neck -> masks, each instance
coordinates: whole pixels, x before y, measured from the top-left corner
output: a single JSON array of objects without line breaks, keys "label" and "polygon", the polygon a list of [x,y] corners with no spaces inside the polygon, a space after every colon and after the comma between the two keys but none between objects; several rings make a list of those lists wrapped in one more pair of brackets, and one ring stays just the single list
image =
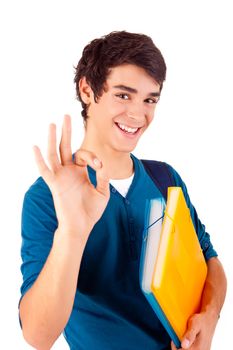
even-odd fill
[{"label": "neck", "polygon": [[121,152],[110,148],[102,144],[96,144],[90,140],[85,136],[83,141],[80,147],[82,149],[88,150],[96,155],[98,159],[102,161],[103,165],[107,171],[108,175],[110,179],[122,179],[130,177],[134,173],[133,165],[133,161],[128,152]]}]

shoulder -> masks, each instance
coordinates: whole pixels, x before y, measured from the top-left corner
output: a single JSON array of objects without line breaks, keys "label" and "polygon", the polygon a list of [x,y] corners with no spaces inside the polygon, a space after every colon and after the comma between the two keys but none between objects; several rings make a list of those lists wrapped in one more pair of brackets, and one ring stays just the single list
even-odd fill
[{"label": "shoulder", "polygon": [[165,162],[163,163],[165,164],[167,168],[174,180],[175,185],[177,186],[181,186],[181,188],[184,184],[184,183],[180,174],[173,166]]},{"label": "shoulder", "polygon": [[22,239],[23,237],[24,246],[27,247],[26,242],[41,240],[42,236],[48,243],[50,248],[53,236],[58,224],[57,219],[56,213],[53,200],[52,195],[49,188],[42,178],[40,177],[30,186],[28,190],[25,194],[22,207],[21,219]]},{"label": "shoulder", "polygon": [[25,194],[25,197],[42,197],[45,199],[51,200],[52,199],[52,195],[50,190],[48,186],[45,182],[42,177],[39,177],[28,189]]},{"label": "shoulder", "polygon": [[42,177],[39,177],[29,188],[25,194],[23,202],[23,216],[31,216],[42,215],[42,213],[46,213],[46,214],[54,217],[55,215],[55,211],[54,204],[51,192],[48,186],[45,182]]}]

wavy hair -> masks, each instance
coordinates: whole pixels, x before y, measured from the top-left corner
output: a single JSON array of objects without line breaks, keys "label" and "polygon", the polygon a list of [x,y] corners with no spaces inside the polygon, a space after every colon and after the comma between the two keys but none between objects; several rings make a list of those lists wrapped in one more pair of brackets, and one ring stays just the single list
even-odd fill
[{"label": "wavy hair", "polygon": [[84,119],[84,124],[88,116],[88,106],[82,101],[79,90],[79,82],[82,77],[86,77],[87,82],[90,86],[94,94],[95,102],[98,102],[98,99],[104,91],[104,85],[110,72],[110,69],[123,64],[133,64],[142,68],[160,85],[160,89],[161,91],[166,75],[166,65],[163,57],[160,51],[155,45],[149,36],[142,34],[132,33],[124,31],[115,31],[91,41],[84,49],[80,60],[75,68],[75,75],[74,82],[76,86],[76,91],[77,99],[82,103],[82,116]]}]

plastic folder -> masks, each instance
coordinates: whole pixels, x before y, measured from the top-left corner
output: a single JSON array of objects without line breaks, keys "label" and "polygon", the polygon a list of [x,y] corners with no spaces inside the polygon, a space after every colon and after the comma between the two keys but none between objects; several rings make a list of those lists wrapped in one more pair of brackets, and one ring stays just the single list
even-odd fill
[{"label": "plastic folder", "polygon": [[164,213],[165,207],[165,201],[161,198],[156,199],[152,199],[151,201],[147,201],[146,206],[146,229],[143,236],[142,256],[141,261],[143,262],[142,266],[141,277],[141,285],[144,292],[149,293],[151,292],[151,283],[158,250],[159,245],[162,226],[162,221]]},{"label": "plastic folder", "polygon": [[[144,237],[142,249],[140,275],[141,287],[148,301],[177,347],[180,347],[180,342],[186,330],[188,319],[195,313],[199,311],[202,292],[207,274],[207,267],[189,211],[181,187],[168,187],[167,205],[164,214],[160,223],[160,232],[157,224],[157,234],[159,237],[159,243],[154,249],[150,249],[153,244],[153,240],[148,239],[153,233],[151,223],[154,204],[152,201],[147,207],[146,222],[148,228],[144,233]],[[154,254],[150,253],[152,258],[146,260],[145,257],[153,250]],[[146,268],[146,264],[151,264],[150,269]],[[151,284],[148,288],[148,280],[151,279]],[[156,224],[159,222],[154,216]],[[153,272],[148,273],[152,268]]]}]

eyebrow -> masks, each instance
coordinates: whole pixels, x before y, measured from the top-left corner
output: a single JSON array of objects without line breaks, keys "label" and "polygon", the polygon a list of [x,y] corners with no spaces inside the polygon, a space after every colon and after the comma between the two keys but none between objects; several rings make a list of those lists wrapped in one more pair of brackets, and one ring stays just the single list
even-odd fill
[{"label": "eyebrow", "polygon": [[[113,88],[124,90],[131,93],[138,93],[138,91],[134,88],[128,86],[122,85],[117,85],[112,87],[115,87]],[[155,97],[160,96],[160,92],[151,92],[147,94],[150,96],[151,96]]]}]

